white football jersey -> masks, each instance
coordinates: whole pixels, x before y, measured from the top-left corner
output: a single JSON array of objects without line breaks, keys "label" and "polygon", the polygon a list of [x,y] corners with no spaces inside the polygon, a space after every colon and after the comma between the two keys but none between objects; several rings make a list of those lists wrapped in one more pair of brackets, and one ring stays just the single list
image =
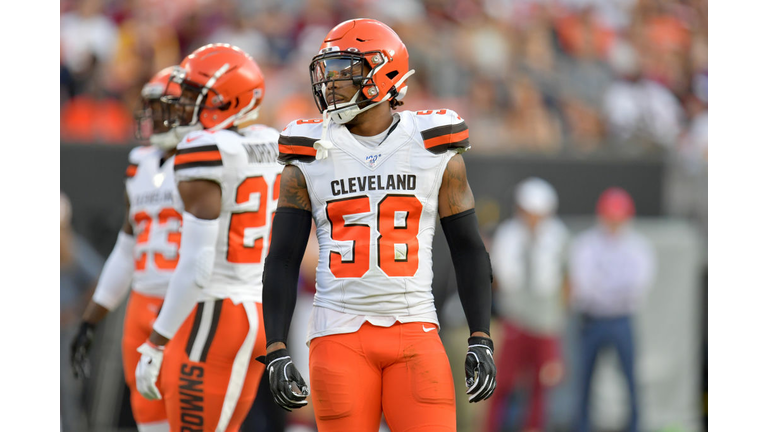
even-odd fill
[{"label": "white football jersey", "polygon": [[326,159],[315,160],[314,142],[321,138],[322,120],[301,120],[290,123],[280,135],[280,162],[299,167],[306,179],[319,246],[315,305],[343,313],[371,316],[425,316],[435,311],[432,289],[432,246],[438,212],[438,196],[444,171],[450,158],[469,148],[468,131],[463,119],[451,110],[407,112],[400,112],[400,121],[378,147],[372,148],[360,143],[345,126],[330,124],[326,136],[333,144]]},{"label": "white football jersey", "polygon": [[268,251],[273,213],[276,209],[279,192],[279,182],[282,166],[277,163],[278,149],[277,141],[279,133],[274,129],[263,126],[251,126],[242,134],[227,130],[217,131],[199,131],[188,134],[177,147],[178,151],[175,160],[175,174],[177,182],[203,179],[219,183],[222,193],[221,212],[219,218],[219,229],[212,276],[201,294],[201,298],[232,298],[238,301],[261,301],[263,264]]},{"label": "white football jersey", "polygon": [[171,276],[179,260],[178,249],[180,244],[183,203],[178,193],[174,179],[174,157],[163,160],[164,151],[150,146],[133,148],[129,155],[129,164],[126,174],[126,190],[130,204],[129,216],[136,242],[133,253],[134,257],[134,271],[131,288],[143,294],[158,297],[164,297]]}]

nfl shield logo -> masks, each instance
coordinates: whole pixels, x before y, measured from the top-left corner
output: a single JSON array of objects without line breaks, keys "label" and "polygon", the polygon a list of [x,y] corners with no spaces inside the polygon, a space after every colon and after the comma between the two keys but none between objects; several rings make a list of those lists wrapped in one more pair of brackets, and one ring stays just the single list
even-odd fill
[{"label": "nfl shield logo", "polygon": [[371,168],[375,167],[378,159],[381,157],[381,154],[376,154],[374,155],[370,155],[365,158]]}]

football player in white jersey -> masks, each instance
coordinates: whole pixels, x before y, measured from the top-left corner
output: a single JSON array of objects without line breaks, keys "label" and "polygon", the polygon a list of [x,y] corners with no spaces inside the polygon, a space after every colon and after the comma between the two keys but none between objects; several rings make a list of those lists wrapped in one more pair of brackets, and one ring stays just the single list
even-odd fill
[{"label": "football player in white jersey", "polygon": [[282,166],[277,163],[279,133],[272,128],[251,126],[244,135],[237,132],[237,127],[256,118],[264,93],[264,77],[253,59],[239,48],[225,44],[211,44],[200,48],[185,58],[171,80],[182,87],[181,98],[163,98],[170,108],[168,121],[177,133],[187,133],[179,144],[174,166],[177,185],[184,207],[179,264],[171,279],[165,301],[148,340],[138,350],[143,354],[135,371],[139,391],[148,399],[164,399],[171,430],[238,431],[254,400],[264,366],[252,360],[254,355],[264,355],[266,346],[261,303],[261,284],[263,264],[267,254],[272,215],[276,207]]},{"label": "football player in white jersey", "polygon": [[467,391],[470,403],[486,399],[494,392],[496,369],[492,358],[493,344],[489,334],[491,307],[491,264],[478,230],[474,201],[461,154],[469,148],[467,125],[459,115],[449,109],[395,112],[406,92],[406,80],[410,75],[407,49],[394,31],[376,20],[358,19],[343,22],[330,31],[310,67],[313,94],[324,119],[292,121],[279,137],[281,163],[285,164],[273,230],[273,243],[265,266],[264,302],[269,382],[276,403],[288,410],[304,406],[309,390],[287,352],[285,343],[295,303],[298,270],[313,218],[320,250],[314,304],[309,326],[309,379],[319,431],[377,431],[382,410],[392,431],[456,431],[456,421],[453,382],[446,353],[437,332],[439,327],[432,291],[432,242],[438,215],[447,238],[457,276],[458,289],[470,330],[465,364]]},{"label": "football player in white jersey", "polygon": [[181,92],[177,84],[168,85],[174,67],[168,67],[157,73],[142,89],[143,109],[137,117],[137,132],[141,139],[150,130],[149,140],[152,145],[134,148],[129,155],[129,165],[126,172],[126,219],[113,250],[105,264],[96,289],[84,313],[79,333],[71,345],[72,365],[76,376],[89,375],[88,353],[93,337],[93,328],[131,292],[123,328],[122,348],[124,375],[131,394],[131,405],[134,417],[140,432],[169,430],[163,402],[145,400],[137,391],[134,371],[141,355],[135,351],[148,337],[165,295],[171,275],[179,259],[178,253],[183,205],[176,188],[173,170],[177,139],[164,124],[160,100],[162,96],[179,96]]}]

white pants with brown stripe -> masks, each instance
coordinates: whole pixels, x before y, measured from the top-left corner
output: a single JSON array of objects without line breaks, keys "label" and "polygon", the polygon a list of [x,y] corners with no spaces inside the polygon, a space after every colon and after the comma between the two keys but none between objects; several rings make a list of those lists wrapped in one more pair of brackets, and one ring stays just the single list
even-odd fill
[{"label": "white pants with brown stripe", "polygon": [[161,388],[171,431],[186,432],[237,432],[254,401],[264,366],[254,358],[265,354],[266,344],[261,303],[245,302],[235,305],[230,299],[206,301],[199,303],[167,346],[160,376]]}]

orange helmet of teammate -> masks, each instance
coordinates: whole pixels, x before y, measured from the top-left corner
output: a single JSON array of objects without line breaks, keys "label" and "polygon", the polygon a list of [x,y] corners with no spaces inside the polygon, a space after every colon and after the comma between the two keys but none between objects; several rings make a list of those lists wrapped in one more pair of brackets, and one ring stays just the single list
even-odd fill
[{"label": "orange helmet of teammate", "polygon": [[163,107],[161,100],[162,96],[180,97],[182,88],[176,83],[172,82],[170,78],[178,66],[171,66],[163,69],[153,76],[143,87],[141,91],[141,109],[135,113],[136,125],[135,134],[137,138],[142,140],[149,139],[151,144],[164,150],[169,150],[175,147],[179,140],[169,131],[170,129],[164,120]]},{"label": "orange helmet of teammate", "polygon": [[[406,82],[408,77],[416,71],[409,70],[408,53],[406,47],[396,33],[387,25],[372,19],[352,19],[339,24],[330,31],[321,46],[319,54],[314,57],[310,65],[310,70],[313,92],[316,103],[321,112],[327,112],[336,123],[343,124],[353,119],[356,115],[381,103],[393,100],[401,100],[407,92]],[[349,102],[327,104],[326,93],[328,85],[339,80],[351,80],[359,89]],[[364,65],[370,70],[364,75]]]},{"label": "orange helmet of teammate", "polygon": [[228,44],[210,44],[197,49],[182,61],[178,70],[172,75],[172,80],[181,86],[182,94],[180,98],[164,97],[164,101],[180,108],[172,111],[170,122],[180,139],[187,133],[193,130],[220,130],[254,120],[258,115],[258,109],[265,91],[264,77],[257,63],[246,53],[239,48]]}]

